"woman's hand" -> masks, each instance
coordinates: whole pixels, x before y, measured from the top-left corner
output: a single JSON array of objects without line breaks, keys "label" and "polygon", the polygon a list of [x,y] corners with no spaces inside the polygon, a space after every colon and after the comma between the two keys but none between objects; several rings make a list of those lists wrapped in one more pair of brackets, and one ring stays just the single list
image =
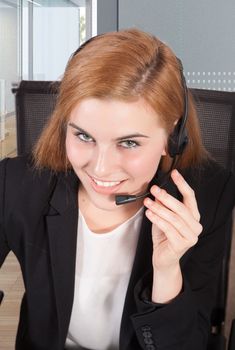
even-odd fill
[{"label": "woman's hand", "polygon": [[[152,186],[150,190],[155,199],[155,202],[149,198],[144,199],[144,204],[147,208],[146,215],[152,223],[153,257],[154,279],[153,293],[155,301],[162,302],[166,299],[171,299],[180,292],[182,285],[182,278],[179,263],[180,259],[188,249],[197,243],[198,237],[202,231],[202,227],[199,221],[200,217],[194,192],[177,170],[173,170],[171,174],[172,179],[183,197],[183,202],[181,202],[170,195],[163,189],[159,189],[156,185]],[[175,292],[173,286],[172,294],[169,290],[172,281],[176,287]],[[165,299],[164,297],[164,289],[168,287],[168,294]],[[168,286],[163,282],[167,282]]]}]

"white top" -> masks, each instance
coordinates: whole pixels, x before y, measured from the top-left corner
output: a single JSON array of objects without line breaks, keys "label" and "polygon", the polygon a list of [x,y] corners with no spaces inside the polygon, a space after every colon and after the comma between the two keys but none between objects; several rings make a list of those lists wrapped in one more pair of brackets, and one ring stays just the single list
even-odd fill
[{"label": "white top", "polygon": [[134,258],[142,219],[143,206],[136,214],[111,232],[99,234],[91,232],[79,210],[76,268],[74,299],[67,340],[66,341],[66,348],[77,349],[85,348],[93,350],[114,350],[119,349],[119,337],[121,320],[125,298]]}]

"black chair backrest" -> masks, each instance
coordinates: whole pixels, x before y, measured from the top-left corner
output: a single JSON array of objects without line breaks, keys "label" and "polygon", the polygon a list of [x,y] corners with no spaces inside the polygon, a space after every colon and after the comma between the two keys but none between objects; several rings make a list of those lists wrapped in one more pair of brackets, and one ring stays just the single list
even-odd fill
[{"label": "black chair backrest", "polygon": [[22,155],[31,151],[33,146],[36,142],[42,131],[42,130],[54,109],[60,83],[57,81],[54,82],[50,81],[21,81],[18,87],[11,90],[15,93],[17,140],[17,154]]},{"label": "black chair backrest", "polygon": [[[196,89],[191,89],[195,101],[204,144],[206,148],[217,162],[225,168],[235,172],[235,92],[230,92]],[[216,304],[212,313],[212,325],[217,332],[221,332],[225,320],[226,304],[228,288],[228,281],[230,254],[231,248],[233,222],[231,217],[229,222],[227,222],[226,234],[225,251],[219,281]]]},{"label": "black chair backrest", "polygon": [[[189,89],[193,95],[198,113],[204,144],[206,148],[212,155],[217,162],[226,168],[235,171],[235,138],[235,92],[230,92],[196,89]],[[60,83],[59,81],[24,81],[23,79],[17,88],[11,89],[15,94],[17,126],[17,140],[18,156],[30,152],[52,112],[55,105]]]},{"label": "black chair backrest", "polygon": [[[210,90],[194,89],[189,89],[192,93],[195,101],[202,133],[203,141],[206,148],[217,162],[226,168],[235,171],[235,92],[223,92]],[[13,89],[16,99],[17,133],[17,146],[19,155],[30,152],[52,112],[55,105],[60,83],[49,81],[22,81],[17,89]],[[232,218],[228,224],[226,250],[224,258],[218,292],[217,302],[212,315],[212,325],[218,329],[223,325],[225,317],[229,259],[230,255],[231,233]]]},{"label": "black chair backrest", "polygon": [[235,92],[218,91],[198,89],[189,89],[192,93],[195,101],[202,133],[202,137],[206,148],[211,154],[217,162],[227,169],[229,169],[235,172],[235,99]]},{"label": "black chair backrest", "polygon": [[[195,101],[204,144],[206,148],[217,162],[225,168],[235,172],[235,92],[230,92],[196,89],[191,89]],[[229,267],[232,233],[232,217],[227,224],[227,227],[224,258],[219,281],[218,291],[216,304],[212,313],[212,325],[219,331],[223,325],[225,318],[226,305]]]}]

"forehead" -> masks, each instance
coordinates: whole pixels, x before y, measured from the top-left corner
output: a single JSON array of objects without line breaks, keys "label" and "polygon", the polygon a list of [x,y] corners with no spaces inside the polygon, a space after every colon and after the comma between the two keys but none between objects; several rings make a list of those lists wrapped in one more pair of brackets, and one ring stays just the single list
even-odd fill
[{"label": "forehead", "polygon": [[140,129],[162,128],[160,117],[143,99],[137,99],[139,100],[129,102],[112,99],[87,98],[78,103],[72,111],[70,117],[70,121],[77,123],[81,127],[96,127],[96,129],[105,128],[109,128],[110,132],[117,128],[130,129]]}]

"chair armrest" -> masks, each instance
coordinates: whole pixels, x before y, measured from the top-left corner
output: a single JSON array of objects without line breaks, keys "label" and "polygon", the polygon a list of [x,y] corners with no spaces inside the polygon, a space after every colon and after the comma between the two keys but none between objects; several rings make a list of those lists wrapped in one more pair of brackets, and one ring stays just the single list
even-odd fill
[{"label": "chair armrest", "polygon": [[0,305],[3,299],[4,295],[3,291],[0,291]]},{"label": "chair armrest", "polygon": [[235,348],[235,319],[233,319],[231,328],[230,333],[228,348],[228,350],[234,350]]},{"label": "chair armrest", "polygon": [[209,338],[208,347],[207,345],[207,350],[225,350],[226,348],[226,340],[223,334],[219,333],[220,334],[211,334]]}]

